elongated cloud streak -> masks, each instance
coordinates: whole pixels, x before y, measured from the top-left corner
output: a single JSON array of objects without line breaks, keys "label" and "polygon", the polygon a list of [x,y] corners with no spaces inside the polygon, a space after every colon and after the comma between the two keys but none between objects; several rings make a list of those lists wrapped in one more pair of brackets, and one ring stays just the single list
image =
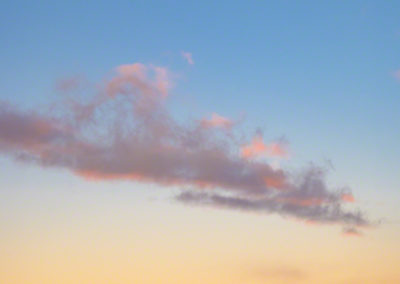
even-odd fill
[{"label": "elongated cloud streak", "polygon": [[343,208],[340,193],[330,192],[326,186],[324,179],[324,172],[321,168],[315,167],[310,167],[306,172],[302,174],[296,184],[288,185],[288,189],[283,191],[278,191],[273,194],[260,197],[242,196],[234,195],[224,192],[207,192],[185,191],[178,195],[178,200],[186,203],[203,205],[215,207],[235,209],[245,211],[275,213],[291,217],[299,218],[308,221],[322,223],[341,224],[348,225],[347,230],[356,231],[355,227],[362,226],[368,226],[369,222],[365,218],[360,212],[346,212]]},{"label": "elongated cloud streak", "polygon": [[[369,221],[359,212],[345,211],[343,203],[353,201],[351,193],[348,189],[330,189],[325,185],[324,171],[315,166],[295,176],[281,169],[274,169],[267,163],[241,157],[239,146],[232,137],[223,136],[213,127],[203,128],[204,121],[194,122],[189,126],[178,123],[170,115],[165,107],[164,102],[172,85],[168,70],[162,67],[148,66],[138,63],[130,65],[123,65],[116,68],[114,77],[104,82],[102,89],[87,101],[71,99],[62,104],[62,108],[53,114],[21,111],[5,103],[0,104],[0,152],[22,161],[34,162],[47,167],[59,167],[68,169],[80,176],[90,179],[121,179],[155,183],[162,185],[175,185],[192,188],[176,196],[177,200],[190,204],[198,204],[244,210],[272,213],[323,223],[337,223],[352,228],[369,225]],[[207,122],[214,126],[226,126],[230,120],[214,116]]]}]

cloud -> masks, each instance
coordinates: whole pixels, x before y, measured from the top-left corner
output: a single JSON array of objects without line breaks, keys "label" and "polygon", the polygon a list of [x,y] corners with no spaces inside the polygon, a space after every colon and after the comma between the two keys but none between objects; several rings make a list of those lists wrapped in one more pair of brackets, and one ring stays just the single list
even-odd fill
[{"label": "cloud", "polygon": [[216,113],[213,113],[209,119],[203,118],[201,121],[201,125],[205,128],[213,127],[218,128],[223,128],[230,129],[233,125],[234,124],[233,121]]},{"label": "cloud", "polygon": [[192,53],[183,51],[181,53],[182,57],[186,60],[188,64],[193,65],[194,63],[193,59],[192,58]]},{"label": "cloud", "polygon": [[[167,68],[136,63],[117,67],[112,78],[105,80],[100,87],[89,99],[83,100],[74,97],[60,103],[59,110],[52,112],[23,111],[4,103],[0,104],[0,152],[21,161],[36,163],[42,166],[64,168],[87,179],[106,180],[114,179],[147,182],[165,186],[174,185],[190,189],[177,195],[175,199],[188,204],[196,204],[267,213],[273,213],[323,223],[335,223],[350,227],[366,226],[370,223],[361,212],[345,210],[344,204],[350,200],[351,192],[347,189],[329,189],[325,182],[325,171],[321,168],[313,166],[297,174],[274,168],[266,162],[243,158],[234,133],[228,136],[221,136],[216,128],[230,126],[230,120],[216,114],[204,123],[214,127],[199,127],[198,122],[182,124],[173,119],[166,107],[165,102],[173,85],[170,76],[170,72]],[[287,152],[262,143],[267,154],[282,155]]]},{"label": "cloud", "polygon": [[62,79],[57,82],[56,81],[55,89],[59,91],[65,92],[69,92],[77,89],[81,86],[83,82],[83,78],[79,76],[73,76],[73,77]]},{"label": "cloud", "polygon": [[261,134],[255,135],[250,143],[241,147],[241,156],[244,158],[254,158],[262,156],[284,158],[288,157],[288,153],[283,144],[276,142],[269,144],[264,144]]}]

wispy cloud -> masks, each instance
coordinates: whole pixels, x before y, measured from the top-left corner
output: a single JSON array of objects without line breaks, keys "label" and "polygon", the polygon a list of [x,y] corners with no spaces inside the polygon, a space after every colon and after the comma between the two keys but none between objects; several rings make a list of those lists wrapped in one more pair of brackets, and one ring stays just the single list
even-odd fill
[{"label": "wispy cloud", "polygon": [[186,60],[188,64],[193,65],[194,63],[194,61],[192,57],[192,53],[183,51],[181,53],[182,57]]},{"label": "wispy cloud", "polygon": [[201,125],[206,128],[212,127],[217,128],[224,128],[229,129],[234,125],[233,121],[216,113],[213,113],[210,118],[203,118],[201,121]]},{"label": "wispy cloud", "polygon": [[57,81],[55,87],[56,90],[64,92],[69,92],[74,90],[78,88],[83,82],[83,78],[79,76],[73,76],[69,78],[65,78]]},{"label": "wispy cloud", "polygon": [[[343,204],[353,200],[350,190],[346,188],[332,189],[327,186],[325,180],[326,170],[313,165],[297,174],[273,167],[265,161],[249,159],[243,156],[243,151],[237,143],[234,132],[230,136],[218,135],[218,127],[233,127],[230,120],[216,114],[207,120],[194,121],[190,124],[182,124],[174,120],[164,105],[173,84],[167,68],[136,63],[117,67],[113,77],[104,81],[101,88],[90,99],[82,100],[71,98],[54,113],[29,111],[22,111],[6,103],[0,104],[0,152],[21,161],[32,162],[48,167],[59,167],[68,169],[80,176],[90,179],[121,179],[155,183],[161,185],[178,185],[190,189],[177,195],[175,199],[188,204],[196,204],[257,212],[274,213],[320,223],[340,224],[348,228],[366,226],[371,223],[360,211],[348,211]],[[252,151],[258,147],[255,143],[261,143],[260,151],[256,150],[256,154],[266,152],[270,155],[286,156],[286,152],[277,146],[265,145],[260,138],[250,144]],[[214,127],[203,127],[205,123]]]}]

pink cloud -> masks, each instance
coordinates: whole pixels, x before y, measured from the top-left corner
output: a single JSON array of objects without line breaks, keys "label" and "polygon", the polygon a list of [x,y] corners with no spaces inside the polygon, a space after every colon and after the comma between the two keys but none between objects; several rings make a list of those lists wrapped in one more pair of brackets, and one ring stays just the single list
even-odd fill
[{"label": "pink cloud", "polygon": [[186,60],[188,64],[193,65],[194,63],[193,59],[192,58],[192,53],[188,52],[186,52],[182,51],[181,53],[182,57]]},{"label": "pink cloud", "polygon": [[155,72],[156,76],[155,75],[156,79],[155,84],[157,88],[165,98],[168,94],[169,88],[170,90],[172,86],[172,82],[171,82],[169,77],[169,73],[167,69],[163,67],[154,67]]},{"label": "pink cloud", "polygon": [[261,135],[256,135],[253,139],[250,144],[242,146],[241,149],[240,153],[243,158],[254,158],[259,157],[265,155],[269,157],[275,157],[284,158],[288,157],[288,153],[281,143],[274,142],[269,144],[265,144]]},{"label": "pink cloud", "polygon": [[157,66],[149,66],[139,63],[134,63],[136,64],[123,65],[116,67],[117,75],[107,83],[106,89],[107,95],[114,96],[118,94],[130,94],[135,93],[142,96],[152,97],[154,99],[158,97],[167,97],[169,89],[173,86],[171,82],[169,72],[166,68]]},{"label": "pink cloud", "polygon": [[145,80],[147,76],[146,74],[148,69],[144,64],[139,63],[135,63],[133,64],[129,64],[121,65],[115,68],[120,75],[127,76],[135,76],[141,79],[141,80]]},{"label": "pink cloud", "polygon": [[204,118],[204,119],[201,120],[201,125],[206,128],[210,127],[219,128],[230,128],[233,126],[233,122],[231,120],[216,113],[213,113],[209,119]]}]

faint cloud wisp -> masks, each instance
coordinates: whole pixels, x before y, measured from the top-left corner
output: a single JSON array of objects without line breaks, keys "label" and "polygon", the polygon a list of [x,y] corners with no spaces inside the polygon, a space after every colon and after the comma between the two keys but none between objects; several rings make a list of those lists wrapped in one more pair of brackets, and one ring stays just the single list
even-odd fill
[{"label": "faint cloud wisp", "polygon": [[183,51],[181,53],[182,57],[186,60],[188,64],[193,65],[194,65],[194,61],[192,57],[192,53]]}]

